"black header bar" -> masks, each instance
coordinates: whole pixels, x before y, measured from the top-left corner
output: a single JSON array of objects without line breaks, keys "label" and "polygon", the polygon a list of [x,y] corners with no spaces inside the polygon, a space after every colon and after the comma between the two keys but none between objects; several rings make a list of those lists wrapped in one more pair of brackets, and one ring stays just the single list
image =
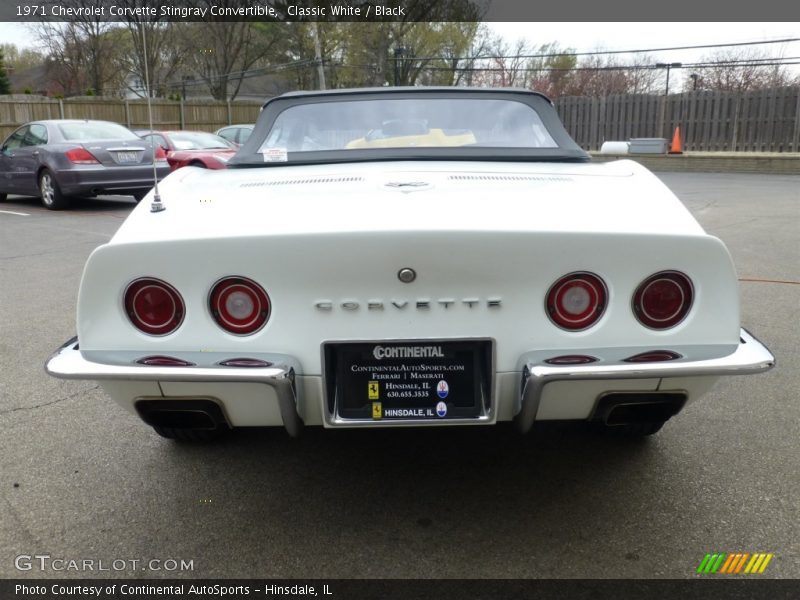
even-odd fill
[{"label": "black header bar", "polygon": [[601,29],[603,21],[631,22],[652,21],[800,21],[800,3],[783,0],[761,0],[757,3],[744,0],[671,0],[663,2],[643,2],[639,0],[573,0],[566,2],[519,0],[1,0],[0,5],[0,21],[19,22],[91,20],[114,21],[266,21],[289,22],[312,21],[358,22],[413,22],[480,21],[501,22],[596,21]]},{"label": "black header bar", "polygon": [[231,580],[200,580],[116,579],[94,580],[67,579],[63,580],[0,580],[0,597],[4,600],[185,600],[252,599],[265,598],[285,600],[313,599],[322,600],[534,600],[545,599],[596,600],[610,598],[617,600],[694,600],[795,600],[799,580],[766,579],[756,575],[735,577],[717,576],[700,576],[696,579],[678,580],[579,580],[351,580],[273,580],[269,579]]}]

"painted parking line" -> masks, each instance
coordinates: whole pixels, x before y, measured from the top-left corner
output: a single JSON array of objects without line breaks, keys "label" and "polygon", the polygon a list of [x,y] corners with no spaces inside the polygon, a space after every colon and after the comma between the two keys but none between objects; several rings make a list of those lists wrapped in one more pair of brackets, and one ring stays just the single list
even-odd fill
[{"label": "painted parking line", "polygon": [[0,210],[0,213],[21,216],[30,216],[30,214],[28,213],[16,212],[14,211]]},{"label": "painted parking line", "polygon": [[800,281],[782,280],[765,279],[753,278],[739,278],[738,281],[743,282],[768,283],[784,284],[795,285],[800,285]]}]

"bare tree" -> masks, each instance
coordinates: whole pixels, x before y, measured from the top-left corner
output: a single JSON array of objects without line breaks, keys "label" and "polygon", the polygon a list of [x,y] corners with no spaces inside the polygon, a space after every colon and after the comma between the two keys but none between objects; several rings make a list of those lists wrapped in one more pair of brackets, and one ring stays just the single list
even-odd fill
[{"label": "bare tree", "polygon": [[618,58],[612,55],[592,55],[579,60],[578,67],[565,90],[566,95],[603,97],[604,96],[618,94],[625,94],[630,92],[630,77],[626,66],[621,63]]},{"label": "bare tree", "polygon": [[470,42],[469,46],[461,56],[449,59],[449,67],[454,73],[453,85],[461,85],[472,86],[476,64],[490,53],[491,31],[485,24],[481,24],[476,30]]},{"label": "bare tree", "polygon": [[521,38],[510,44],[499,35],[489,40],[487,47],[487,58],[477,68],[473,78],[476,85],[490,87],[527,87],[531,79],[531,75],[528,69],[529,60],[527,56],[532,54],[532,48],[526,40]]},{"label": "bare tree", "polygon": [[[187,50],[185,57],[187,69],[191,71],[205,83],[214,98],[222,101],[234,99],[238,95],[242,82],[256,63],[268,56],[272,48],[276,46],[281,37],[282,24],[275,23],[227,22],[214,22],[184,24],[181,30],[182,43]],[[223,2],[231,2],[234,0],[217,0]]]},{"label": "bare tree", "polygon": [[653,68],[657,61],[652,55],[647,53],[638,55],[629,62],[631,66],[626,71],[628,82],[628,88],[627,93],[632,94],[653,94],[658,92],[660,83],[660,74],[659,70]]},{"label": "bare tree", "polygon": [[327,87],[336,88],[343,74],[337,71],[342,62],[341,49],[345,39],[342,28],[349,24],[321,22],[315,24],[303,22],[290,22],[285,24],[282,39],[271,55],[274,62],[287,65],[279,74],[290,88],[303,90],[315,89],[319,86],[314,37],[318,32],[321,52],[320,58],[324,70]]},{"label": "bare tree", "polygon": [[570,49],[562,49],[556,42],[540,45],[534,52],[535,56],[530,59],[527,66],[530,71],[529,82],[529,87],[546,95],[551,98],[555,98],[564,94],[565,89],[569,86],[571,79],[574,75],[574,69],[577,64],[577,57],[573,54],[574,50]]},{"label": "bare tree", "polygon": [[7,94],[11,94],[11,89],[10,84],[8,80],[4,60],[4,56],[3,47],[0,47],[0,95]]},{"label": "bare tree", "polygon": [[473,42],[479,29],[479,24],[474,22],[458,22],[434,23],[417,22],[410,25],[403,35],[399,48],[404,51],[397,61],[399,84],[404,85],[455,85],[465,70],[461,67],[471,61],[470,54],[475,51]]},{"label": "bare tree", "polygon": [[120,45],[114,31],[114,24],[92,16],[91,9],[97,9],[103,5],[103,0],[60,0],[59,5],[78,10],[68,23],[42,22],[37,28],[39,38],[48,56],[51,75],[58,81],[67,93],[80,93],[87,90],[96,95],[102,95],[108,88],[112,91],[118,91],[121,84],[120,74],[115,64],[115,57]]},{"label": "bare tree", "polygon": [[560,50],[556,44],[541,45],[536,54],[548,55],[531,60],[529,67],[535,73],[530,87],[546,94],[552,98],[564,95],[577,96],[593,96],[598,97],[616,94],[648,94],[656,91],[660,75],[652,66],[654,59],[648,55],[640,56],[632,61],[623,60],[613,55],[594,54],[584,57],[580,60],[569,50]]},{"label": "bare tree", "polygon": [[[450,0],[447,4],[428,0],[407,0],[403,6],[406,13],[402,20],[377,22],[324,23],[323,54],[327,59],[326,71],[336,73],[330,79],[334,87],[348,87],[396,85],[450,85],[458,81],[464,71],[461,62],[463,56],[469,52],[479,26],[480,9],[470,0]],[[350,5],[365,10],[368,0],[354,0]],[[297,59],[309,58],[308,51]]]},{"label": "bare tree", "polygon": [[[182,25],[171,22],[160,22],[157,16],[155,20],[150,17],[141,17],[131,14],[124,20],[132,47],[130,52],[121,53],[118,57],[120,69],[130,74],[139,82],[145,82],[145,65],[148,75],[151,93],[164,96],[170,87],[179,87],[187,51],[187,47],[179,42],[178,29]],[[128,81],[128,89],[140,95],[143,90],[136,82]],[[118,4],[135,7],[139,0],[117,0]]]},{"label": "bare tree", "polygon": [[693,69],[694,81],[690,72],[687,76],[686,85],[687,89],[698,89],[745,92],[757,89],[795,85],[800,84],[800,77],[793,77],[786,67],[775,63],[775,55],[753,48],[738,48],[722,50],[704,58],[701,62],[707,65]]},{"label": "bare tree", "polygon": [[372,23],[349,23],[347,28],[342,31],[342,65],[345,70],[342,80],[347,87],[375,87],[394,82],[394,68],[401,69],[400,55],[395,59],[394,51],[403,45],[396,42],[405,30],[402,23],[397,24],[388,22]]},{"label": "bare tree", "polygon": [[14,71],[19,71],[39,66],[45,63],[45,56],[40,52],[31,48],[19,48],[14,44],[8,43],[0,44],[0,50],[2,50],[6,67],[13,67]]}]

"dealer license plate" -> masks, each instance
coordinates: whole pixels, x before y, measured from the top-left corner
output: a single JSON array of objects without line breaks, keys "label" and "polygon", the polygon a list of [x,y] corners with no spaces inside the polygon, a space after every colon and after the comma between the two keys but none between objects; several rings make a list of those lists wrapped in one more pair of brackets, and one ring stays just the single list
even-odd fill
[{"label": "dealer license plate", "polygon": [[116,153],[117,163],[123,164],[138,163],[138,153],[134,151],[124,151]]},{"label": "dealer license plate", "polygon": [[327,393],[330,411],[342,419],[373,420],[421,420],[474,419],[486,414],[490,396],[492,372],[492,344],[491,340],[425,341],[414,342],[330,343],[325,344]]}]

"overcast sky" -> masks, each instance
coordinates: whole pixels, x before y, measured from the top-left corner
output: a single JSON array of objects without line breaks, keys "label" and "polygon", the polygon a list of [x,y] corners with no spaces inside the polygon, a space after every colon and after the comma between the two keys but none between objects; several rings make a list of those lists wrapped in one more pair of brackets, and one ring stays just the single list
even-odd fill
[{"label": "overcast sky", "polygon": [[[761,41],[788,38],[800,38],[800,23],[591,23],[491,23],[491,27],[509,41],[524,37],[537,45],[554,41],[558,42],[560,46],[572,48],[576,51],[589,51],[597,49],[612,50],[627,50],[723,43]],[[711,53],[713,49],[663,52],[653,53],[666,62],[694,62]],[[786,44],[765,45],[758,48],[769,49],[770,56],[800,56],[800,41]]]},{"label": "overcast sky", "polygon": [[[490,27],[511,42],[523,37],[536,45],[557,41],[561,47],[573,48],[577,51],[589,51],[601,48],[607,50],[621,50],[720,43],[758,41],[793,37],[800,38],[800,23],[577,23],[489,23]],[[0,26],[0,42],[10,42],[21,46],[36,47],[37,43],[30,25],[2,22]],[[692,62],[711,52],[711,50],[657,52],[658,59],[671,62]],[[800,41],[786,44],[761,46],[769,50],[771,56],[800,56]]]}]

